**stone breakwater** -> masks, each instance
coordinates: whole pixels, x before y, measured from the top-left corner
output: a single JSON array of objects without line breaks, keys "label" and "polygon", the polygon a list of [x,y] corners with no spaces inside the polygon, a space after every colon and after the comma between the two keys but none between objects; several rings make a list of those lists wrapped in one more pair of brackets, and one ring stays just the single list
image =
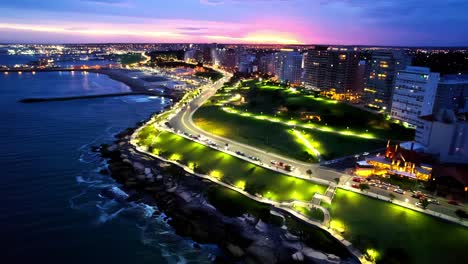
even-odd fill
[{"label": "stone breakwater", "polygon": [[[214,261],[220,263],[273,263],[360,263],[357,259],[344,249],[337,250],[340,256],[320,252],[298,237],[289,232],[284,224],[271,224],[251,215],[246,214],[239,217],[229,217],[224,215],[214,206],[209,202],[205,195],[208,189],[214,186],[214,183],[208,182],[189,174],[176,165],[169,164],[139,152],[130,143],[130,135],[134,130],[130,129],[118,135],[118,140],[111,146],[104,145],[94,150],[101,152],[102,156],[108,160],[108,168],[112,177],[122,184],[124,191],[130,195],[122,198],[126,201],[140,200],[148,202],[148,198],[163,212],[170,218],[169,223],[179,235],[189,237],[198,243],[207,244],[217,244],[226,254]],[[283,212],[271,211],[272,215],[279,216],[283,219],[293,216]],[[343,247],[338,241],[335,247]]]}]

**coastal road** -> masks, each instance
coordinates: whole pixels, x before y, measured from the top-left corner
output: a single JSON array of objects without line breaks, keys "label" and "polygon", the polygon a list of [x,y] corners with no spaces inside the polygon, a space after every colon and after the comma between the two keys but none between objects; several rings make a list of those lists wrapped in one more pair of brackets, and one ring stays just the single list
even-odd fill
[{"label": "coastal road", "polygon": [[[169,123],[176,132],[190,134],[196,136],[202,135],[203,138],[206,138],[217,145],[220,149],[225,150],[226,143],[228,146],[228,150],[232,152],[238,151],[244,153],[246,157],[256,157],[262,162],[264,166],[271,168],[280,172],[286,172],[270,163],[273,160],[291,165],[294,168],[293,173],[306,179],[315,178],[319,178],[326,181],[333,181],[334,178],[340,177],[340,173],[323,168],[322,168],[317,164],[304,162],[289,158],[275,153],[267,152],[261,149],[235,141],[213,134],[200,128],[195,125],[192,118],[197,109],[207,101],[210,97],[214,95],[217,91],[227,79],[225,78],[212,85],[210,85],[203,89],[200,95],[182,108],[178,113],[169,120]],[[312,171],[312,175],[310,176],[306,173],[307,169]]]}]

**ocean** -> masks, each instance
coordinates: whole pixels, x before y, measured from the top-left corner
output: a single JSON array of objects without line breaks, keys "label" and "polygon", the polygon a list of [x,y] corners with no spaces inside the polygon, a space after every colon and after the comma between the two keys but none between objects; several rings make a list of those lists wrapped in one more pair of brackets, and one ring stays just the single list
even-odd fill
[{"label": "ocean", "polygon": [[107,165],[99,156],[91,151],[91,147],[112,142],[115,134],[147,118],[153,113],[162,109],[169,101],[162,98],[142,96],[133,96],[70,101],[24,104],[17,101],[29,97],[64,96],[129,91],[128,87],[101,74],[45,72],[41,73],[1,74],[0,79],[0,157],[1,179],[0,192],[3,199],[0,220],[3,253],[0,257],[2,263],[194,263],[209,263],[217,252],[216,246],[208,245],[194,246],[194,241],[178,236],[167,223],[167,217],[155,207],[136,203],[123,203],[101,195],[102,190],[112,188],[119,192],[119,185],[108,176],[98,172]]}]

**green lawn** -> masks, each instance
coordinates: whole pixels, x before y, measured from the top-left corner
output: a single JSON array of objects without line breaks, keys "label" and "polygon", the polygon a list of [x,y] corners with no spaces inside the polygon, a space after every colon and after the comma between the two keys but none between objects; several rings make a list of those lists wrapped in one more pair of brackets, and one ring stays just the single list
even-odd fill
[{"label": "green lawn", "polygon": [[140,53],[126,53],[128,54],[117,55],[120,60],[120,63],[123,64],[127,65],[128,64],[132,64],[137,63],[143,60],[143,58]]},{"label": "green lawn", "polygon": [[193,168],[197,168],[196,171],[210,175],[223,181],[241,188],[252,194],[259,194],[266,198],[277,201],[301,200],[306,201],[310,201],[315,193],[324,193],[326,187],[303,180],[288,176],[268,170],[219,151],[214,150],[205,146],[168,132],[163,132],[159,133],[150,128],[143,130],[140,139],[143,144],[148,145],[152,145],[152,152],[164,156],[172,160],[176,160]]},{"label": "green lawn", "polygon": [[391,256],[401,258],[397,263],[466,263],[467,257],[466,249],[468,249],[468,229],[461,226],[445,222],[429,216],[395,205],[370,198],[348,191],[338,190],[333,201],[330,212],[333,219],[331,225],[344,230],[344,236],[363,251],[367,249],[375,249],[384,258]]},{"label": "green lawn", "polygon": [[[209,104],[199,109],[194,115],[194,120],[196,125],[207,131],[242,143],[249,144],[268,151],[306,161],[311,160],[316,161],[315,157],[308,154],[314,154],[308,147],[291,132],[291,128],[287,125],[272,122],[265,120],[261,120],[250,118],[228,113],[224,111],[217,106]],[[325,159],[330,159],[385,147],[386,142],[379,140],[373,140],[362,138],[353,137],[311,129],[301,129],[300,130],[309,137],[313,147],[317,149]]]},{"label": "green lawn", "polygon": [[382,115],[377,115],[361,109],[356,108],[347,104],[306,94],[305,92],[295,91],[278,86],[254,81],[243,82],[243,86],[251,87],[247,90],[243,89],[238,89],[232,90],[232,94],[239,93],[246,99],[246,105],[239,106],[239,110],[272,115],[276,115],[281,105],[289,110],[287,112],[283,112],[279,115],[287,119],[293,118],[297,119],[301,117],[301,112],[306,112],[315,113],[321,116],[321,121],[315,121],[317,124],[324,125],[326,124],[334,129],[339,130],[346,129],[348,126],[351,130],[363,133],[370,133],[381,139],[412,140],[414,137],[414,130],[408,129],[401,125],[389,121]]}]

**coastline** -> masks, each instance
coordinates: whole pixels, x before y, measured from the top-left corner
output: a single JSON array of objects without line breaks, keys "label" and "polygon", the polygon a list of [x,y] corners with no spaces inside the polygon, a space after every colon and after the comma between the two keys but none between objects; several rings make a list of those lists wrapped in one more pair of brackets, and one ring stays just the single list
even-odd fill
[{"label": "coastline", "polygon": [[[333,254],[327,254],[306,245],[296,236],[285,230],[284,224],[277,226],[252,216],[230,217],[224,215],[204,197],[204,193],[217,184],[202,179],[185,171],[180,167],[155,158],[139,151],[131,143],[131,136],[138,128],[131,128],[119,134],[116,142],[111,146],[103,146],[97,150],[101,152],[103,157],[108,159],[110,175],[123,185],[124,190],[132,194],[130,200],[139,199],[143,195],[149,195],[163,212],[171,218],[169,222],[180,235],[190,237],[198,243],[209,243],[216,244],[234,261],[244,261],[248,263],[287,263],[300,260],[304,263],[359,263],[358,259],[338,240],[334,240],[337,252],[341,252],[341,257]],[[278,214],[288,218],[292,218],[304,225],[311,225],[284,211],[270,210],[271,218]],[[325,235],[325,230],[312,226],[317,232]],[[223,259],[223,264],[232,262]],[[147,122],[139,122],[139,126]]]},{"label": "coastline", "polygon": [[[214,185],[220,188],[226,189],[226,187],[201,178],[197,175],[188,172],[178,165],[169,163],[159,157],[155,157],[139,150],[132,142],[133,135],[164,111],[152,115],[148,120],[138,123],[136,127],[128,129],[117,136],[117,141],[111,146],[102,146],[97,150],[101,152],[102,157],[108,159],[110,175],[123,185],[125,189],[135,194],[130,197],[149,194],[161,210],[171,218],[172,225],[180,235],[188,236],[198,243],[204,243],[217,244],[231,259],[245,261],[249,263],[289,263],[293,261],[300,261],[306,263],[361,263],[354,250],[331,234],[325,229],[310,223],[286,210],[248,198],[254,202],[270,207],[270,217],[292,218],[304,227],[311,228],[332,240],[340,256],[323,252],[307,246],[299,237],[290,233],[287,229],[283,220],[282,226],[275,226],[247,215],[235,218],[225,216],[211,204],[207,201],[203,194]],[[135,92],[147,91],[141,80],[133,79],[121,72],[109,70],[94,70],[94,72],[104,74],[127,85]],[[220,229],[212,228],[220,225],[229,226]],[[234,239],[231,225],[235,226]],[[262,242],[271,239],[271,244]],[[168,166],[173,173],[166,172]],[[257,249],[251,249],[252,244]],[[245,244],[246,239],[250,242]]]}]

